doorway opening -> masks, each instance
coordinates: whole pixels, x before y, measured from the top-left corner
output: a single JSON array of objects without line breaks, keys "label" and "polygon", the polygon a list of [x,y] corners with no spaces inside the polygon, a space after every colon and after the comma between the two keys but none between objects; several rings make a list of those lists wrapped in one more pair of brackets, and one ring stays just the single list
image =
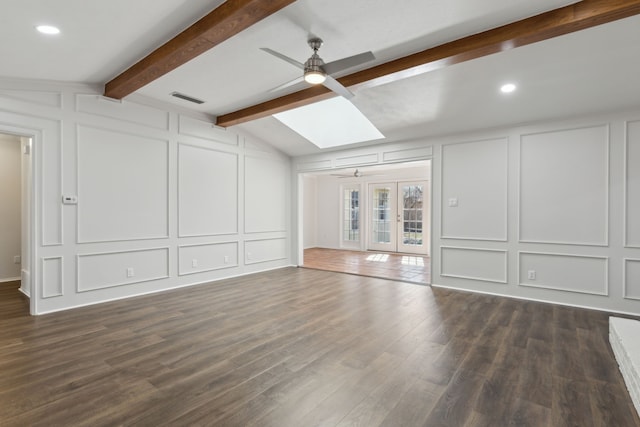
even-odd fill
[{"label": "doorway opening", "polygon": [[3,297],[1,303],[10,300],[20,300],[19,309],[30,313],[31,283],[31,258],[32,178],[32,164],[31,160],[32,138],[12,133],[0,133],[0,197],[2,201],[0,205],[0,283]]},{"label": "doorway opening", "polygon": [[298,255],[300,259],[299,266],[425,284],[430,284],[431,216],[431,159],[401,164],[379,165],[346,170],[321,172],[301,175],[299,180],[300,210],[300,240],[303,250]]}]

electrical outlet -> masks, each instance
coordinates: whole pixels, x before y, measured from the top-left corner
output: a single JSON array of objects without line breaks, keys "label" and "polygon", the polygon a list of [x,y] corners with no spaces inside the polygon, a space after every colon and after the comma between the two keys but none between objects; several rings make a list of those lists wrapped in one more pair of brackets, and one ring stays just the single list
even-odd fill
[{"label": "electrical outlet", "polygon": [[198,267],[198,260],[196,259],[192,259],[192,268],[194,268]]},{"label": "electrical outlet", "polygon": [[230,262],[230,257],[228,256],[224,256],[224,263],[226,264]]},{"label": "electrical outlet", "polygon": [[21,256],[17,255],[13,257],[13,263],[16,264],[20,264],[21,262]]},{"label": "electrical outlet", "polygon": [[253,257],[251,252],[248,252],[247,255],[247,260],[252,260]]},{"label": "electrical outlet", "polygon": [[536,271],[534,270],[528,270],[528,272],[527,276],[528,280],[536,280]]},{"label": "electrical outlet", "polygon": [[129,279],[130,278],[135,276],[134,268],[130,267],[128,269],[127,267],[126,274]]},{"label": "electrical outlet", "polygon": [[456,198],[450,198],[448,201],[448,206],[451,207],[458,207],[458,199]]}]

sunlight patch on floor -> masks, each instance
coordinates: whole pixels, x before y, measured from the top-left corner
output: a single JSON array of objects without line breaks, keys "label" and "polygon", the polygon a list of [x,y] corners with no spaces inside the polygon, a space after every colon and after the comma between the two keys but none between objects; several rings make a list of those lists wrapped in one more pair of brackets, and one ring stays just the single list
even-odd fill
[{"label": "sunlight patch on floor", "polygon": [[367,261],[380,262],[387,262],[388,258],[389,260],[389,255],[387,254],[371,254],[373,255],[369,255],[366,259]]},{"label": "sunlight patch on floor", "polygon": [[420,266],[424,266],[424,258],[420,257],[408,256],[403,256],[401,259],[401,265]]}]

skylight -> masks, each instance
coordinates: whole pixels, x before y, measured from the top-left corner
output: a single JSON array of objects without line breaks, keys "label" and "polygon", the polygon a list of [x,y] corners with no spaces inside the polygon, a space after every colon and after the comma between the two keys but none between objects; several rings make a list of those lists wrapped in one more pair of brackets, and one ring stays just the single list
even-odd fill
[{"label": "skylight", "polygon": [[320,148],[326,148],[385,138],[383,134],[349,101],[343,97],[340,96],[273,115],[275,118]]}]

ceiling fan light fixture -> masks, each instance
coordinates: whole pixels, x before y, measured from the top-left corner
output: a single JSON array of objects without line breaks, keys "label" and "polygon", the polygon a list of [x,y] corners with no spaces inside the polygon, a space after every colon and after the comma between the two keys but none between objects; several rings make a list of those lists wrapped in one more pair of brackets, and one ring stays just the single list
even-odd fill
[{"label": "ceiling fan light fixture", "polygon": [[304,79],[307,83],[315,85],[324,83],[326,79],[326,75],[324,72],[317,70],[309,70],[304,72]]}]

